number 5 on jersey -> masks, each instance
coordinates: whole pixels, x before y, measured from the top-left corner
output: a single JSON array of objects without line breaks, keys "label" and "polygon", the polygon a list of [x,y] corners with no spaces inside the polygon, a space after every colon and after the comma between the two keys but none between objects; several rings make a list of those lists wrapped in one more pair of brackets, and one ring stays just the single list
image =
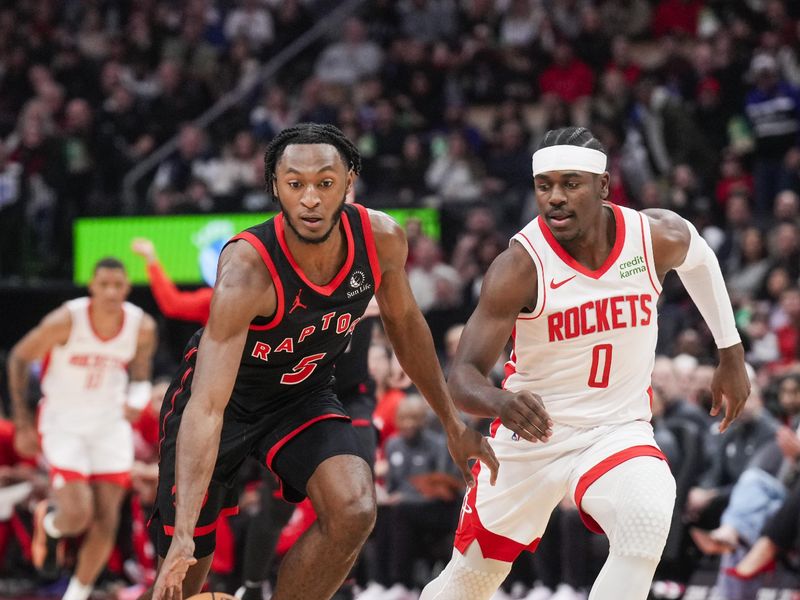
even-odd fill
[{"label": "number 5 on jersey", "polygon": [[307,356],[303,358],[293,367],[292,372],[283,374],[280,380],[282,384],[289,385],[295,385],[305,380],[313,373],[317,366],[318,361],[325,357],[326,353],[320,353]]}]

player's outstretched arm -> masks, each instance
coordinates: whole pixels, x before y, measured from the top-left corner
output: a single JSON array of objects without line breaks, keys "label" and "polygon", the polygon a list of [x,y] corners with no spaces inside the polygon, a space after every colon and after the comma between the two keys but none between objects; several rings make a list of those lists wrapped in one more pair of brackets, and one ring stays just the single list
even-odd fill
[{"label": "player's outstretched arm", "polygon": [[137,238],[132,241],[132,251],[144,258],[151,291],[160,311],[169,318],[205,323],[208,317],[211,294],[211,289],[206,287],[191,291],[181,291],[170,278],[159,261],[152,241],[145,238]]},{"label": "player's outstretched arm", "polygon": [[515,241],[510,247],[497,257],[489,269],[483,281],[478,305],[465,327],[460,340],[448,383],[457,405],[468,412],[485,417],[499,417],[504,425],[523,438],[533,442],[550,438],[552,424],[540,397],[528,391],[511,392],[497,388],[486,378],[509,340],[519,313],[526,308],[533,309],[537,298],[536,271],[529,254]]},{"label": "player's outstretched arm", "polygon": [[190,398],[181,421],[177,439],[176,476],[176,511],[175,532],[154,588],[153,600],[180,600],[182,581],[188,568],[195,563],[193,534],[204,496],[209,484],[218,452],[225,408],[228,404],[238,370],[250,322],[259,314],[267,316],[274,312],[276,301],[272,282],[256,250],[245,242],[239,241],[228,246],[221,255],[216,284],[212,300],[210,318],[199,345]]},{"label": "player's outstretched arm", "polygon": [[744,364],[744,350],[737,330],[729,297],[717,257],[693,225],[673,212],[661,209],[644,210],[650,223],[656,269],[661,281],[669,270],[675,269],[687,291],[700,312],[713,335],[719,351],[719,365],[715,372],[711,387],[713,399],[711,414],[715,417],[725,403],[725,415],[720,425],[720,431],[724,431],[740,413],[750,392],[750,383]]},{"label": "player's outstretched arm", "polygon": [[445,430],[451,455],[462,472],[468,485],[472,485],[474,481],[468,462],[470,458],[477,458],[484,462],[491,471],[491,482],[495,481],[498,465],[497,459],[487,441],[476,431],[465,426],[459,417],[448,391],[435,351],[430,330],[412,294],[405,271],[405,265],[408,249],[404,232],[394,221],[384,214],[370,211],[372,225],[382,274],[380,287],[376,294],[381,317],[388,337],[402,366],[436,413]]},{"label": "player's outstretched arm", "polygon": [[136,352],[128,367],[130,381],[127,389],[126,417],[130,422],[135,422],[146,405],[150,402],[152,390],[152,364],[157,345],[157,327],[154,319],[149,314],[143,314],[139,329]]},{"label": "player's outstretched arm", "polygon": [[40,323],[26,334],[11,350],[7,362],[7,372],[13,417],[15,425],[15,437],[14,442],[15,450],[23,457],[33,457],[39,452],[38,435],[33,414],[29,408],[28,399],[30,368],[32,362],[44,358],[51,349],[68,341],[71,329],[71,316],[66,306],[61,306],[44,317]]}]

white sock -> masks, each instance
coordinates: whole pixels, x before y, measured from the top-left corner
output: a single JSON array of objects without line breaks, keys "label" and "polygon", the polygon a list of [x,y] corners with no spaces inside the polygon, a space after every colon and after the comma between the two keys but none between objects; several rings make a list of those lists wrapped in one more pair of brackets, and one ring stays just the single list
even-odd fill
[{"label": "white sock", "polygon": [[88,600],[93,589],[93,585],[85,585],[79,582],[79,581],[74,575],[70,580],[68,587],[61,600]]},{"label": "white sock", "polygon": [[42,521],[42,525],[47,535],[53,538],[61,538],[63,535],[61,531],[55,526],[54,522],[55,516],[55,512],[48,512],[45,516]]}]

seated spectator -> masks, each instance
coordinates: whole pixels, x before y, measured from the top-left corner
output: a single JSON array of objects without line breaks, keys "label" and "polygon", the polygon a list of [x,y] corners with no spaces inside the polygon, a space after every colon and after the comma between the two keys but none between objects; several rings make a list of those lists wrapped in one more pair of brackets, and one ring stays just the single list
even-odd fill
[{"label": "seated spectator", "polygon": [[421,237],[416,243],[411,251],[413,255],[413,264],[408,273],[409,282],[416,301],[423,313],[435,309],[451,308],[458,305],[462,283],[461,279],[454,268],[442,261],[441,250],[435,241],[427,237]]},{"label": "seated spectator", "polygon": [[[443,435],[426,427],[430,414],[423,397],[412,393],[402,400],[397,409],[397,433],[388,439],[385,446],[385,466],[376,466],[376,474],[385,471],[384,486],[378,488],[379,515],[376,527],[377,554],[380,558],[371,593],[380,598],[407,598],[411,589],[420,587],[414,578],[415,558],[428,555],[432,545],[451,538],[455,530],[463,487],[448,453]],[[377,596],[384,588],[390,588],[386,595]]]},{"label": "seated spectator", "polygon": [[429,186],[443,203],[469,202],[479,199],[482,191],[481,180],[481,166],[478,160],[470,151],[462,134],[454,132],[448,135],[446,151],[433,159],[426,173],[426,181]]},{"label": "seated spectator", "polygon": [[383,60],[383,52],[377,44],[367,38],[367,31],[361,20],[355,17],[349,19],[345,24],[341,41],[333,43],[323,50],[319,57],[315,66],[315,75],[321,82],[343,86],[351,86],[357,83],[360,79],[379,73]]}]

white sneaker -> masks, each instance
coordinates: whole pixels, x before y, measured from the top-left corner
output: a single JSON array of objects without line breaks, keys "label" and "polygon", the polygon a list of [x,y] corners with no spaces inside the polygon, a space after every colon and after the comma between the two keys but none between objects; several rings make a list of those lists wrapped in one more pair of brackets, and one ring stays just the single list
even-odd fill
[{"label": "white sneaker", "polygon": [[549,587],[539,584],[534,587],[527,595],[524,600],[550,600],[553,596],[553,591]]},{"label": "white sneaker", "polygon": [[587,600],[587,595],[583,592],[578,591],[567,584],[560,584],[554,594],[548,600]]},{"label": "white sneaker", "polygon": [[386,591],[386,588],[382,585],[376,582],[370,582],[364,590],[355,597],[355,600],[379,600]]}]

